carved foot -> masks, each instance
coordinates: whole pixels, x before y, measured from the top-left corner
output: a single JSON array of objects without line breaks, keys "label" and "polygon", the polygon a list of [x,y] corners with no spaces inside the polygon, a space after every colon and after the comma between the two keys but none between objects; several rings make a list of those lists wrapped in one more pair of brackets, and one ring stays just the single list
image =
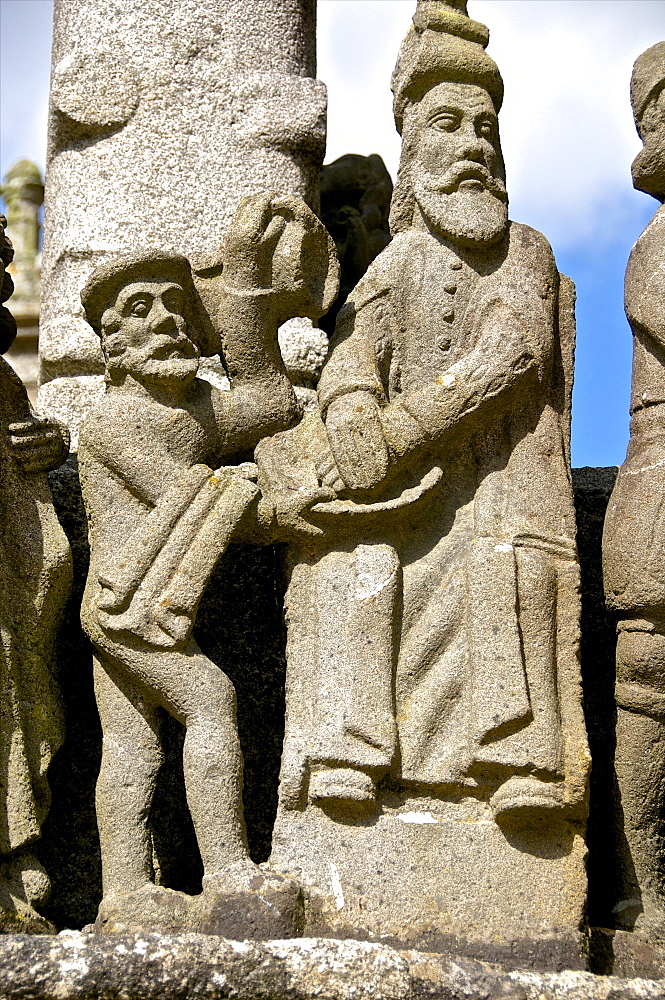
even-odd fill
[{"label": "carved foot", "polygon": [[95,933],[130,933],[138,931],[157,931],[168,934],[183,933],[195,930],[194,926],[198,897],[192,897],[180,892],[149,883],[134,892],[103,897],[94,927]]},{"label": "carved foot", "polygon": [[501,785],[490,799],[490,805],[495,819],[522,818],[534,818],[540,815],[550,815],[553,809],[561,810],[563,806],[563,786],[559,783],[545,782],[532,777],[514,776]]},{"label": "carved foot", "polygon": [[367,809],[375,806],[376,802],[375,786],[372,778],[364,772],[350,767],[324,768],[312,772],[309,784],[309,800],[319,805],[329,804],[336,807],[350,807]]},{"label": "carved foot", "polygon": [[236,940],[264,940],[297,936],[301,933],[303,904],[300,886],[295,880],[263,866],[256,865],[249,861],[242,861],[229,866],[225,871],[203,877],[203,894],[199,898],[199,911],[197,931],[204,934],[216,934]]},{"label": "carved foot", "polygon": [[44,868],[30,852],[22,852],[0,864],[0,933],[56,933],[56,928],[36,911],[33,907],[47,901],[50,891],[50,883]]}]

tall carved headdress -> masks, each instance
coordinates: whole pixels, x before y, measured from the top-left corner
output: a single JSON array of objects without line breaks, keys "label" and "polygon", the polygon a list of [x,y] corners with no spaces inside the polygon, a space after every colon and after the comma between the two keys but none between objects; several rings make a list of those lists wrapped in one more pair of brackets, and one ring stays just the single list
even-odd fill
[{"label": "tall carved headdress", "polygon": [[498,67],[485,50],[489,40],[489,32],[486,26],[468,17],[466,0],[418,0],[412,26],[403,41],[392,78],[391,85],[394,96],[394,114],[398,131],[402,134],[404,111],[408,104],[418,102],[426,92],[438,83],[446,81],[476,84],[487,90],[498,113],[503,99],[503,83]]},{"label": "tall carved headdress", "polygon": [[[456,82],[474,84],[484,88],[489,94],[498,113],[503,99],[503,83],[498,67],[485,50],[489,40],[489,31],[484,25],[468,17],[466,0],[418,0],[412,24],[401,46],[391,83],[394,98],[393,107],[396,126],[399,133],[403,134],[407,109],[420,101],[427,91],[441,82]],[[390,227],[393,234],[408,229],[412,223],[414,203],[409,174],[412,138],[407,131],[404,136],[401,161],[391,204]]]}]

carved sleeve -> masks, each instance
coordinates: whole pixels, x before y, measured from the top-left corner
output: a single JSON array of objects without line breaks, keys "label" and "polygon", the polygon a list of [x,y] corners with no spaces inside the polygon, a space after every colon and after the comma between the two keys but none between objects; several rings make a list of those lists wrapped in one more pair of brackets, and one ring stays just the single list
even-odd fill
[{"label": "carved sleeve", "polygon": [[544,381],[549,373],[554,326],[553,311],[556,290],[554,277],[536,281],[533,289],[525,290],[523,274],[521,286],[508,286],[482,296],[469,317],[470,326],[475,335],[475,346],[461,359],[422,388],[402,396],[380,412],[384,430],[392,458],[400,458],[418,447],[436,440],[452,427],[492,420],[508,409],[519,407],[520,397],[537,391],[536,385]]},{"label": "carved sleeve", "polygon": [[259,294],[246,295],[228,290],[222,311],[223,342],[224,358],[232,385],[231,392],[214,394],[215,411],[222,444],[221,455],[254,447],[261,438],[292,427],[300,418],[301,410],[284,367],[279,350],[277,335],[277,323],[268,298]]},{"label": "carved sleeve", "polygon": [[386,290],[357,305],[350,303],[340,313],[329,359],[324,368],[318,387],[319,404],[324,418],[330,405],[340,397],[361,390],[371,393],[381,405],[387,402],[381,362],[389,352],[392,333],[386,322],[387,312],[385,306]]}]

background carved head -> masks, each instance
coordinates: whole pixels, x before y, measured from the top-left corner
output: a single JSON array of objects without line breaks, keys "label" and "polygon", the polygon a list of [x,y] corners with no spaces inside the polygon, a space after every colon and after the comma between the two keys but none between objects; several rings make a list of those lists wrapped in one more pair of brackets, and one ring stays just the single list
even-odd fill
[{"label": "background carved head", "polygon": [[16,323],[13,316],[4,304],[10,297],[14,289],[12,278],[6,270],[7,266],[12,262],[14,255],[13,247],[5,232],[7,221],[4,215],[0,215],[0,354],[5,353],[9,348],[15,339],[17,330]]},{"label": "background carved head", "polygon": [[644,146],[632,164],[633,187],[657,198],[661,202],[665,202],[665,41],[656,44],[639,56],[634,65],[631,81],[631,101],[637,129]]}]

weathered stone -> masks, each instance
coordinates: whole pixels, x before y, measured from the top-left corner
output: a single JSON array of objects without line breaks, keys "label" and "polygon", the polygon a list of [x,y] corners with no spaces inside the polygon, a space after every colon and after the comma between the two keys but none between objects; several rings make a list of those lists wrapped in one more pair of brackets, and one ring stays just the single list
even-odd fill
[{"label": "weathered stone", "polygon": [[376,154],[366,157],[355,154],[347,154],[321,168],[321,218],[335,242],[340,263],[340,292],[335,302],[322,321],[322,325],[330,334],[334,332],[337,315],[350,293],[363,276],[371,263],[390,241],[389,214],[393,185],[382,158]]},{"label": "weathered stone", "polygon": [[221,1000],[230,996],[243,1000],[269,996],[278,1000],[422,1000],[429,997],[439,1000],[661,1000],[665,995],[663,982],[595,976],[580,971],[545,975],[521,971],[503,972],[488,964],[454,956],[449,958],[415,951],[396,951],[384,945],[353,941],[328,941],[314,938],[249,944],[193,934],[176,937],[147,933],[128,936],[91,935],[67,931],[54,938],[32,939],[17,935],[0,936],[0,993],[5,1000],[115,1000],[120,996],[144,1000]]},{"label": "weathered stone", "polygon": [[[244,200],[230,229],[219,266],[198,267],[196,284],[186,257],[162,252],[136,254],[96,268],[81,294],[87,320],[100,339],[106,362],[106,391],[83,423],[79,454],[83,494],[90,525],[91,560],[82,610],[83,625],[95,648],[95,690],[105,739],[96,796],[104,895],[96,922],[97,930],[195,930],[265,938],[296,933],[301,907],[298,883],[256,865],[249,859],[242,804],[242,759],[237,732],[235,693],[231,679],[205,656],[191,635],[199,604],[216,564],[234,537],[271,541],[272,508],[262,508],[253,463],[235,464],[262,436],[290,426],[300,418],[300,410],[280,357],[277,334],[279,325],[295,314],[317,320],[337,294],[338,270],[333,241],[307,206],[296,198],[256,196]],[[166,713],[185,726],[183,753],[185,789],[203,866],[202,894],[193,896],[156,884],[148,817],[163,756],[161,731]],[[200,354],[224,355],[231,387],[223,392],[196,378]],[[303,507],[331,494],[319,488],[301,498]]]},{"label": "weathered stone", "polygon": [[[626,271],[625,308],[635,338],[631,400],[631,440],[608,506],[603,546],[605,586],[608,606],[618,620],[615,693],[617,708],[615,765],[620,799],[618,861],[616,868],[619,897],[612,911],[616,929],[637,930],[647,938],[665,943],[665,529],[662,500],[665,495],[665,382],[663,313],[665,302],[665,208],[660,207],[632,250]],[[637,59],[632,77],[631,96],[637,128],[645,147],[635,159],[632,170],[634,186],[665,201],[665,42],[658,43]]]},{"label": "weathered stone", "polygon": [[[260,488],[275,507],[277,523],[293,547],[287,609],[287,719],[271,865],[300,879],[306,891],[305,933],[364,937],[429,950],[448,950],[546,968],[585,967],[585,854],[588,754],[581,703],[579,661],[579,574],[569,462],[570,402],[574,340],[574,288],[558,271],[545,237],[509,219],[497,123],[503,88],[499,71],[485,51],[488,31],[466,16],[465,3],[419,2],[393,78],[396,122],[403,135],[402,159],[391,207],[392,242],[376,259],[341,311],[318,389],[320,411],[256,447]],[[296,512],[299,494],[320,484],[334,491],[336,498]]]},{"label": "weathered stone", "polygon": [[14,247],[14,259],[8,269],[13,279],[15,287],[12,300],[12,312],[17,322],[17,337],[6,354],[6,359],[18,374],[26,388],[31,402],[36,403],[38,372],[38,342],[41,281],[40,276],[40,230],[39,213],[44,197],[44,184],[38,167],[30,161],[21,160],[8,171],[0,188],[0,194],[6,203],[8,223],[7,234]]},{"label": "weathered stone", "polygon": [[[0,643],[2,650],[0,689],[0,931],[46,932],[53,929],[34,909],[49,896],[49,878],[33,852],[51,801],[46,771],[62,740],[62,721],[59,694],[53,670],[53,645],[71,580],[71,554],[54,512],[45,472],[61,463],[67,451],[60,429],[32,412],[24,385],[7,363],[0,357],[0,508],[2,523],[0,550]],[[5,235],[6,219],[0,215],[0,351],[6,351],[16,336],[16,323],[4,304],[14,287],[5,269],[12,259],[14,250]]]},{"label": "weathered stone", "polygon": [[317,209],[319,170],[325,146],[325,87],[315,79],[315,0],[265,0],[250,7],[240,0],[112,0],[56,0],[55,7],[43,265],[44,289],[40,339],[41,383],[66,379],[39,398],[47,411],[70,422],[70,399],[84,380],[103,373],[104,359],[80,309],[79,292],[93,269],[114,255],[159,248],[192,256],[215,254],[241,198],[256,191],[277,191],[298,195]]}]

